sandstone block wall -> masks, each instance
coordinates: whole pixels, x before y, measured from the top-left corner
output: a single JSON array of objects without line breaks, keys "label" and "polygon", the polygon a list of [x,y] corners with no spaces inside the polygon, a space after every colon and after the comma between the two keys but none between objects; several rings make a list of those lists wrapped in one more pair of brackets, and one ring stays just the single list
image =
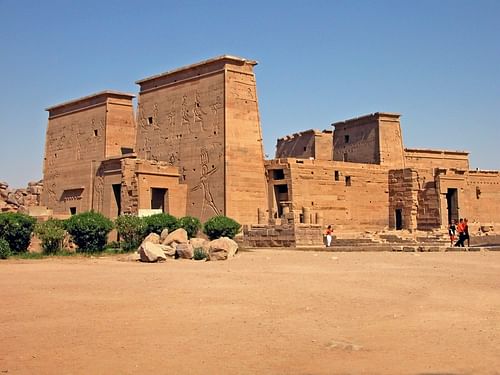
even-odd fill
[{"label": "sandstone block wall", "polygon": [[131,147],[134,143],[135,124],[133,120],[132,95],[110,91],[106,91],[48,108],[49,118],[46,135],[44,166],[44,189],[41,199],[43,205],[53,210],[55,214],[66,214],[97,209],[109,203],[103,201],[103,189],[104,177],[99,169],[101,161],[110,156],[120,155],[122,147]]},{"label": "sandstone block wall", "polygon": [[412,149],[404,148],[405,156],[405,166],[409,168],[421,169],[444,168],[469,170],[469,165],[468,152],[424,149]]},{"label": "sandstone block wall", "polygon": [[278,247],[323,246],[323,238],[321,225],[290,225],[286,224],[284,225],[245,225],[243,228],[244,245],[252,247]]},{"label": "sandstone block wall", "polygon": [[253,66],[256,62],[225,56],[141,80],[137,82],[141,87],[138,112],[137,152],[140,158],[163,161],[180,168],[181,182],[188,185],[186,213],[195,216],[204,221],[215,215],[225,214],[242,223],[258,223],[257,208],[266,206],[266,194],[262,144]]},{"label": "sandstone block wall", "polygon": [[287,158],[289,157],[307,159],[312,158],[319,160],[332,160],[332,132],[330,131],[307,130],[302,132],[298,133],[278,139],[276,147],[276,158]]},{"label": "sandstone block wall", "polygon": [[[325,225],[332,224],[340,230],[367,230],[384,228],[389,225],[388,218],[389,206],[387,169],[379,166],[311,160],[291,159],[269,160],[266,165],[270,182],[269,193],[274,192],[274,197],[270,200],[271,216],[278,217],[280,201],[290,206],[290,211],[294,213],[297,221],[301,216],[304,221],[304,209],[320,219],[316,221]],[[275,171],[283,170],[282,178],[275,179],[282,174]]]},{"label": "sandstone block wall", "polygon": [[402,168],[404,164],[404,157],[402,139],[399,118],[400,114],[382,113],[376,113],[332,124],[335,128],[333,138],[333,160],[358,163],[379,164],[394,168]]}]

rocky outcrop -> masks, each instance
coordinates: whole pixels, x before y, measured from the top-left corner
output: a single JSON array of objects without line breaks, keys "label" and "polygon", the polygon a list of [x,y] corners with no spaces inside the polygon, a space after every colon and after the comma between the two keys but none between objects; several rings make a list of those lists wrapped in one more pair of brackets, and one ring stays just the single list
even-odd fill
[{"label": "rocky outcrop", "polygon": [[27,213],[29,207],[38,206],[40,205],[40,198],[43,188],[43,182],[41,180],[36,182],[29,182],[27,188],[21,189],[10,189],[8,184],[5,182],[0,182],[0,212],[18,212]]}]

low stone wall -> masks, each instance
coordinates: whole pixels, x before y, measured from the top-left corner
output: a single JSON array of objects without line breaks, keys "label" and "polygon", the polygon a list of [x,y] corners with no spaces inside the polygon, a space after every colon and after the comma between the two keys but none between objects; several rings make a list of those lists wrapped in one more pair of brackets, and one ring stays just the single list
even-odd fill
[{"label": "low stone wall", "polygon": [[243,228],[243,245],[251,247],[289,247],[312,246],[323,246],[322,226],[313,224],[302,224],[294,225],[287,224],[283,225],[245,225]]}]

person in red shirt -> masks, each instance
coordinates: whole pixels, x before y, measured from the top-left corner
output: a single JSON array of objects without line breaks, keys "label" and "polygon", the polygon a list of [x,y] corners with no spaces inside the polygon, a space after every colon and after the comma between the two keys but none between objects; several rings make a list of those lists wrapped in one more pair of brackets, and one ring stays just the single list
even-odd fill
[{"label": "person in red shirt", "polygon": [[456,242],[454,246],[457,247],[464,247],[465,235],[465,226],[464,221],[461,217],[457,226],[458,237],[458,241]]}]

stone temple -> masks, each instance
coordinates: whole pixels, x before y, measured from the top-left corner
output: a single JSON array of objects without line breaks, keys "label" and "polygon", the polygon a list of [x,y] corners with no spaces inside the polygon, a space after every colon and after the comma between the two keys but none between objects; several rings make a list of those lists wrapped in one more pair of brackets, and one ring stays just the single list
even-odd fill
[{"label": "stone temple", "polygon": [[308,130],[281,138],[277,142],[275,159],[264,160],[254,68],[256,61],[225,55],[140,80],[136,111],[133,104],[134,94],[105,91],[50,107],[46,138],[44,166],[44,186],[40,202],[58,217],[90,210],[98,211],[112,218],[125,213],[144,215],[153,212],[167,212],[178,217],[188,215],[197,217],[203,221],[215,215],[227,215],[245,225],[245,235],[251,244],[265,244],[266,238],[280,244],[280,235],[292,236],[294,244],[314,244],[321,240],[321,227],[332,223],[337,231],[378,231],[386,229],[444,230],[450,221],[465,216],[471,225],[499,227],[500,221],[500,171],[469,170],[468,152],[405,148],[402,139],[399,114],[380,112],[333,123],[333,130]]}]

